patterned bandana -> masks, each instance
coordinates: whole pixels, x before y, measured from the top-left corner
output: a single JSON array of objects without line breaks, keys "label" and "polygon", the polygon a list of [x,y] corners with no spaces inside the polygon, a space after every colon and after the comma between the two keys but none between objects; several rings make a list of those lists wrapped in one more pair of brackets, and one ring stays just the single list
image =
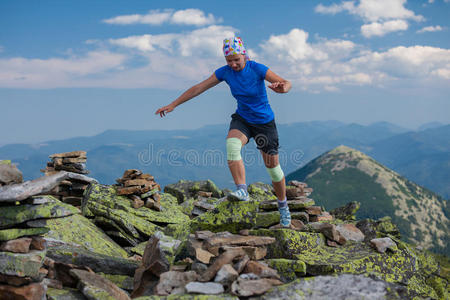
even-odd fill
[{"label": "patterned bandana", "polygon": [[249,60],[249,57],[243,43],[242,39],[239,37],[234,37],[230,38],[224,39],[223,44],[223,50],[224,56],[227,56],[235,54],[241,54],[245,55],[246,59]]}]

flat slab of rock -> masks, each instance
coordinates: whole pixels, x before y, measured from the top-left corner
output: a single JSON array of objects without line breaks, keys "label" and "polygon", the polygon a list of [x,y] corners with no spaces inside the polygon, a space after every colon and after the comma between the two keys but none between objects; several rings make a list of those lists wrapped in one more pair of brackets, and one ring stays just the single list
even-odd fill
[{"label": "flat slab of rock", "polygon": [[90,183],[97,182],[95,179],[76,173],[63,171],[49,176],[44,176],[31,181],[27,181],[23,183],[17,184],[13,184],[5,186],[0,187],[0,202],[10,202],[21,201],[33,196],[47,193],[60,184],[61,181],[69,179],[73,179]]},{"label": "flat slab of rock", "polygon": [[52,288],[48,288],[47,291],[47,299],[50,300],[84,300],[86,299],[81,292],[77,289],[68,288],[60,289]]},{"label": "flat slab of rock", "polygon": [[186,272],[168,271],[169,272],[161,273],[159,281],[155,289],[156,294],[161,296],[165,296],[169,295],[173,293],[179,293],[184,294],[185,292],[184,286],[190,282],[196,281],[198,277],[197,273],[193,271]]},{"label": "flat slab of rock", "polygon": [[28,253],[22,253],[0,252],[0,273],[2,274],[14,276],[25,277],[37,278],[39,275],[39,269],[42,267],[46,253],[47,252],[35,250]]},{"label": "flat slab of rock", "polygon": [[25,238],[21,238],[4,242],[0,242],[0,251],[4,251],[18,253],[28,253],[29,251],[32,239],[27,237],[23,237]]},{"label": "flat slab of rock", "polygon": [[55,198],[55,202],[50,202],[38,205],[22,205],[10,206],[2,207],[2,217],[0,220],[0,227],[6,227],[22,223],[30,220],[39,219],[45,219],[61,217],[68,216],[75,214],[81,213],[81,211],[75,207],[61,202]]},{"label": "flat slab of rock", "polygon": [[0,241],[6,241],[15,239],[20,237],[38,235],[46,233],[50,230],[49,229],[44,227],[39,227],[35,228],[26,228],[24,229],[20,228],[16,228],[6,229],[0,230]]},{"label": "flat slab of rock", "polygon": [[283,284],[282,282],[276,279],[264,278],[263,279],[249,280],[241,278],[237,278],[239,279],[232,283],[231,289],[233,294],[242,297],[247,297],[251,296],[262,295],[274,286]]},{"label": "flat slab of rock", "polygon": [[212,295],[216,294],[220,294],[224,292],[224,288],[223,288],[222,284],[214,282],[191,282],[187,284],[186,284],[185,288],[188,293],[195,294],[208,294]]},{"label": "flat slab of rock", "polygon": [[131,299],[126,292],[116,286],[115,284],[99,275],[83,270],[74,269],[70,270],[70,274],[75,277],[79,280],[78,289],[89,299],[98,299],[100,294],[104,296],[102,297],[109,295],[115,299],[122,300],[129,300]]},{"label": "flat slab of rock", "polygon": [[46,288],[45,284],[41,282],[42,283],[32,283],[28,285],[17,287],[8,285],[4,285],[0,284],[0,299],[35,300],[40,300],[45,299],[46,292]]},{"label": "flat slab of rock", "polygon": [[390,238],[388,237],[383,237],[385,238],[380,238],[372,239],[370,242],[376,249],[378,252],[383,253],[388,249],[395,251],[397,250],[397,246],[395,242]]},{"label": "flat slab of rock", "polygon": [[[313,206],[315,203],[313,199],[305,198],[304,199],[292,200],[288,200],[287,202],[290,209],[291,210],[296,210],[303,209],[307,207]],[[273,201],[265,201],[261,202],[259,207],[264,210],[277,210],[278,208],[277,200]]]},{"label": "flat slab of rock", "polygon": [[275,240],[273,237],[259,236],[251,236],[231,235],[225,236],[218,235],[211,237],[206,240],[206,244],[208,248],[213,247],[218,247],[226,245],[255,246],[262,246],[271,244],[275,242]]},{"label": "flat slab of rock", "polygon": [[361,242],[363,241],[365,237],[363,233],[356,226],[352,224],[340,224],[336,226],[336,229],[340,234],[342,236],[347,240],[353,240],[351,241]]}]

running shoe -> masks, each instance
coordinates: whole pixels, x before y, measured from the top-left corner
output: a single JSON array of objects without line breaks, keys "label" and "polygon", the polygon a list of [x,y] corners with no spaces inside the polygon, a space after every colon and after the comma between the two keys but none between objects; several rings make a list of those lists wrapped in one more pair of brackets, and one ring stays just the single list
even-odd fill
[{"label": "running shoe", "polygon": [[227,199],[230,201],[249,201],[250,199],[248,192],[244,189],[239,189],[235,191],[228,194]]},{"label": "running shoe", "polygon": [[280,208],[280,207],[278,208],[280,215],[280,225],[283,227],[290,227],[291,223],[291,217],[289,209],[290,208],[286,205],[285,207]]}]

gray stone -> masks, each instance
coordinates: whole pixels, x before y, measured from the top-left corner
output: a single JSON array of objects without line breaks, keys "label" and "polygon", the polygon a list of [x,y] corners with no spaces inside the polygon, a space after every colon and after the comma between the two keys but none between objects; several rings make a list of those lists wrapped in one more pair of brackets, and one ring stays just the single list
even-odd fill
[{"label": "gray stone", "polygon": [[407,288],[377,280],[372,279],[363,275],[357,275],[343,274],[338,276],[318,276],[306,279],[298,279],[280,288],[275,287],[272,291],[262,295],[260,299],[271,300],[280,299],[278,300],[291,299],[313,299],[322,300],[333,299],[337,300],[382,299],[408,299],[404,296]]},{"label": "gray stone", "polygon": [[42,267],[46,253],[46,251],[33,250],[28,253],[22,253],[0,252],[0,273],[2,274],[14,276],[24,277],[39,278],[39,269]]},{"label": "gray stone", "polygon": [[383,237],[385,238],[380,238],[372,239],[370,242],[376,249],[378,252],[383,253],[388,249],[395,251],[397,250],[397,246],[395,242],[390,238],[388,237]]},{"label": "gray stone", "polygon": [[239,275],[237,271],[229,264],[226,264],[221,267],[217,273],[215,278],[214,281],[224,285],[227,286],[231,285],[231,283],[235,280],[236,280]]},{"label": "gray stone", "polygon": [[47,293],[47,299],[50,300],[84,300],[86,299],[83,295],[79,290],[70,288],[58,289],[52,288],[48,288]]},{"label": "gray stone", "polygon": [[205,264],[195,261],[191,266],[191,270],[195,271],[197,274],[201,274],[207,270],[208,268],[209,267]]},{"label": "gray stone", "polygon": [[187,283],[192,282],[198,279],[198,274],[193,271],[185,272],[171,271],[167,271],[169,272],[161,273],[159,281],[155,289],[156,294],[161,296],[165,296],[169,295],[173,293],[178,293],[182,292],[179,288],[183,288],[183,293],[184,293],[184,287]]},{"label": "gray stone", "polygon": [[255,296],[263,294],[274,286],[283,284],[282,282],[276,279],[269,278],[265,278],[253,280],[246,280],[239,276],[238,280],[234,281],[231,287],[231,292],[235,295],[243,297]]},{"label": "gray stone", "polygon": [[218,283],[212,282],[189,282],[185,287],[185,288],[188,293],[205,294],[209,294],[213,295],[216,294],[220,294],[224,292],[224,289],[222,285]]}]

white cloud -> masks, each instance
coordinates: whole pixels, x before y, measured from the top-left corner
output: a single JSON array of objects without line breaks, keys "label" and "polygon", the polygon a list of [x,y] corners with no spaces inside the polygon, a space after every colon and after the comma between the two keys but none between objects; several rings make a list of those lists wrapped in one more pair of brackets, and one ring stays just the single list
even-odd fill
[{"label": "white cloud", "polygon": [[442,31],[444,29],[440,26],[439,25],[435,26],[430,26],[424,27],[421,29],[417,31],[417,33],[432,32]]},{"label": "white cloud", "polygon": [[58,58],[40,59],[29,59],[20,57],[4,59],[0,59],[0,87],[44,88],[49,88],[73,86],[78,86],[80,77],[87,81],[91,75],[98,75],[107,71],[118,70],[122,65],[126,59],[125,55],[114,53],[107,51],[92,51],[81,57]]},{"label": "white cloud", "polygon": [[374,22],[372,23],[361,26],[361,32],[364,37],[369,38],[373,36],[383,36],[391,32],[398,31],[403,31],[408,29],[408,24],[406,21],[402,20],[394,20],[390,21],[387,21],[383,23]]},{"label": "white cloud", "polygon": [[103,20],[104,23],[120,25],[140,24],[159,25],[166,23],[170,23],[184,25],[194,25],[199,26],[215,24],[222,20],[216,18],[211,14],[205,14],[202,10],[196,9],[188,9],[175,11],[166,9],[167,10],[152,10],[148,13],[144,15],[138,14],[117,16],[112,18]]},{"label": "white cloud", "polygon": [[152,35],[148,34],[139,36],[134,36],[118,39],[111,39],[108,41],[112,44],[135,49],[145,52],[165,51],[175,55],[187,56],[198,55],[221,56],[222,41],[225,37],[234,36],[237,30],[228,26],[223,26],[213,25],[208,27],[198,29],[182,34],[168,34]]},{"label": "white cloud", "polygon": [[426,20],[422,15],[417,15],[412,11],[406,8],[405,9],[406,0],[361,0],[357,3],[356,1],[344,1],[338,4],[334,4],[327,6],[320,4],[315,7],[316,12],[324,14],[334,14],[345,11],[353,15],[359,16],[365,24],[361,28],[361,32],[365,37],[382,36],[388,33],[401,30],[405,30],[408,28],[408,24],[406,20],[422,21]]}]

